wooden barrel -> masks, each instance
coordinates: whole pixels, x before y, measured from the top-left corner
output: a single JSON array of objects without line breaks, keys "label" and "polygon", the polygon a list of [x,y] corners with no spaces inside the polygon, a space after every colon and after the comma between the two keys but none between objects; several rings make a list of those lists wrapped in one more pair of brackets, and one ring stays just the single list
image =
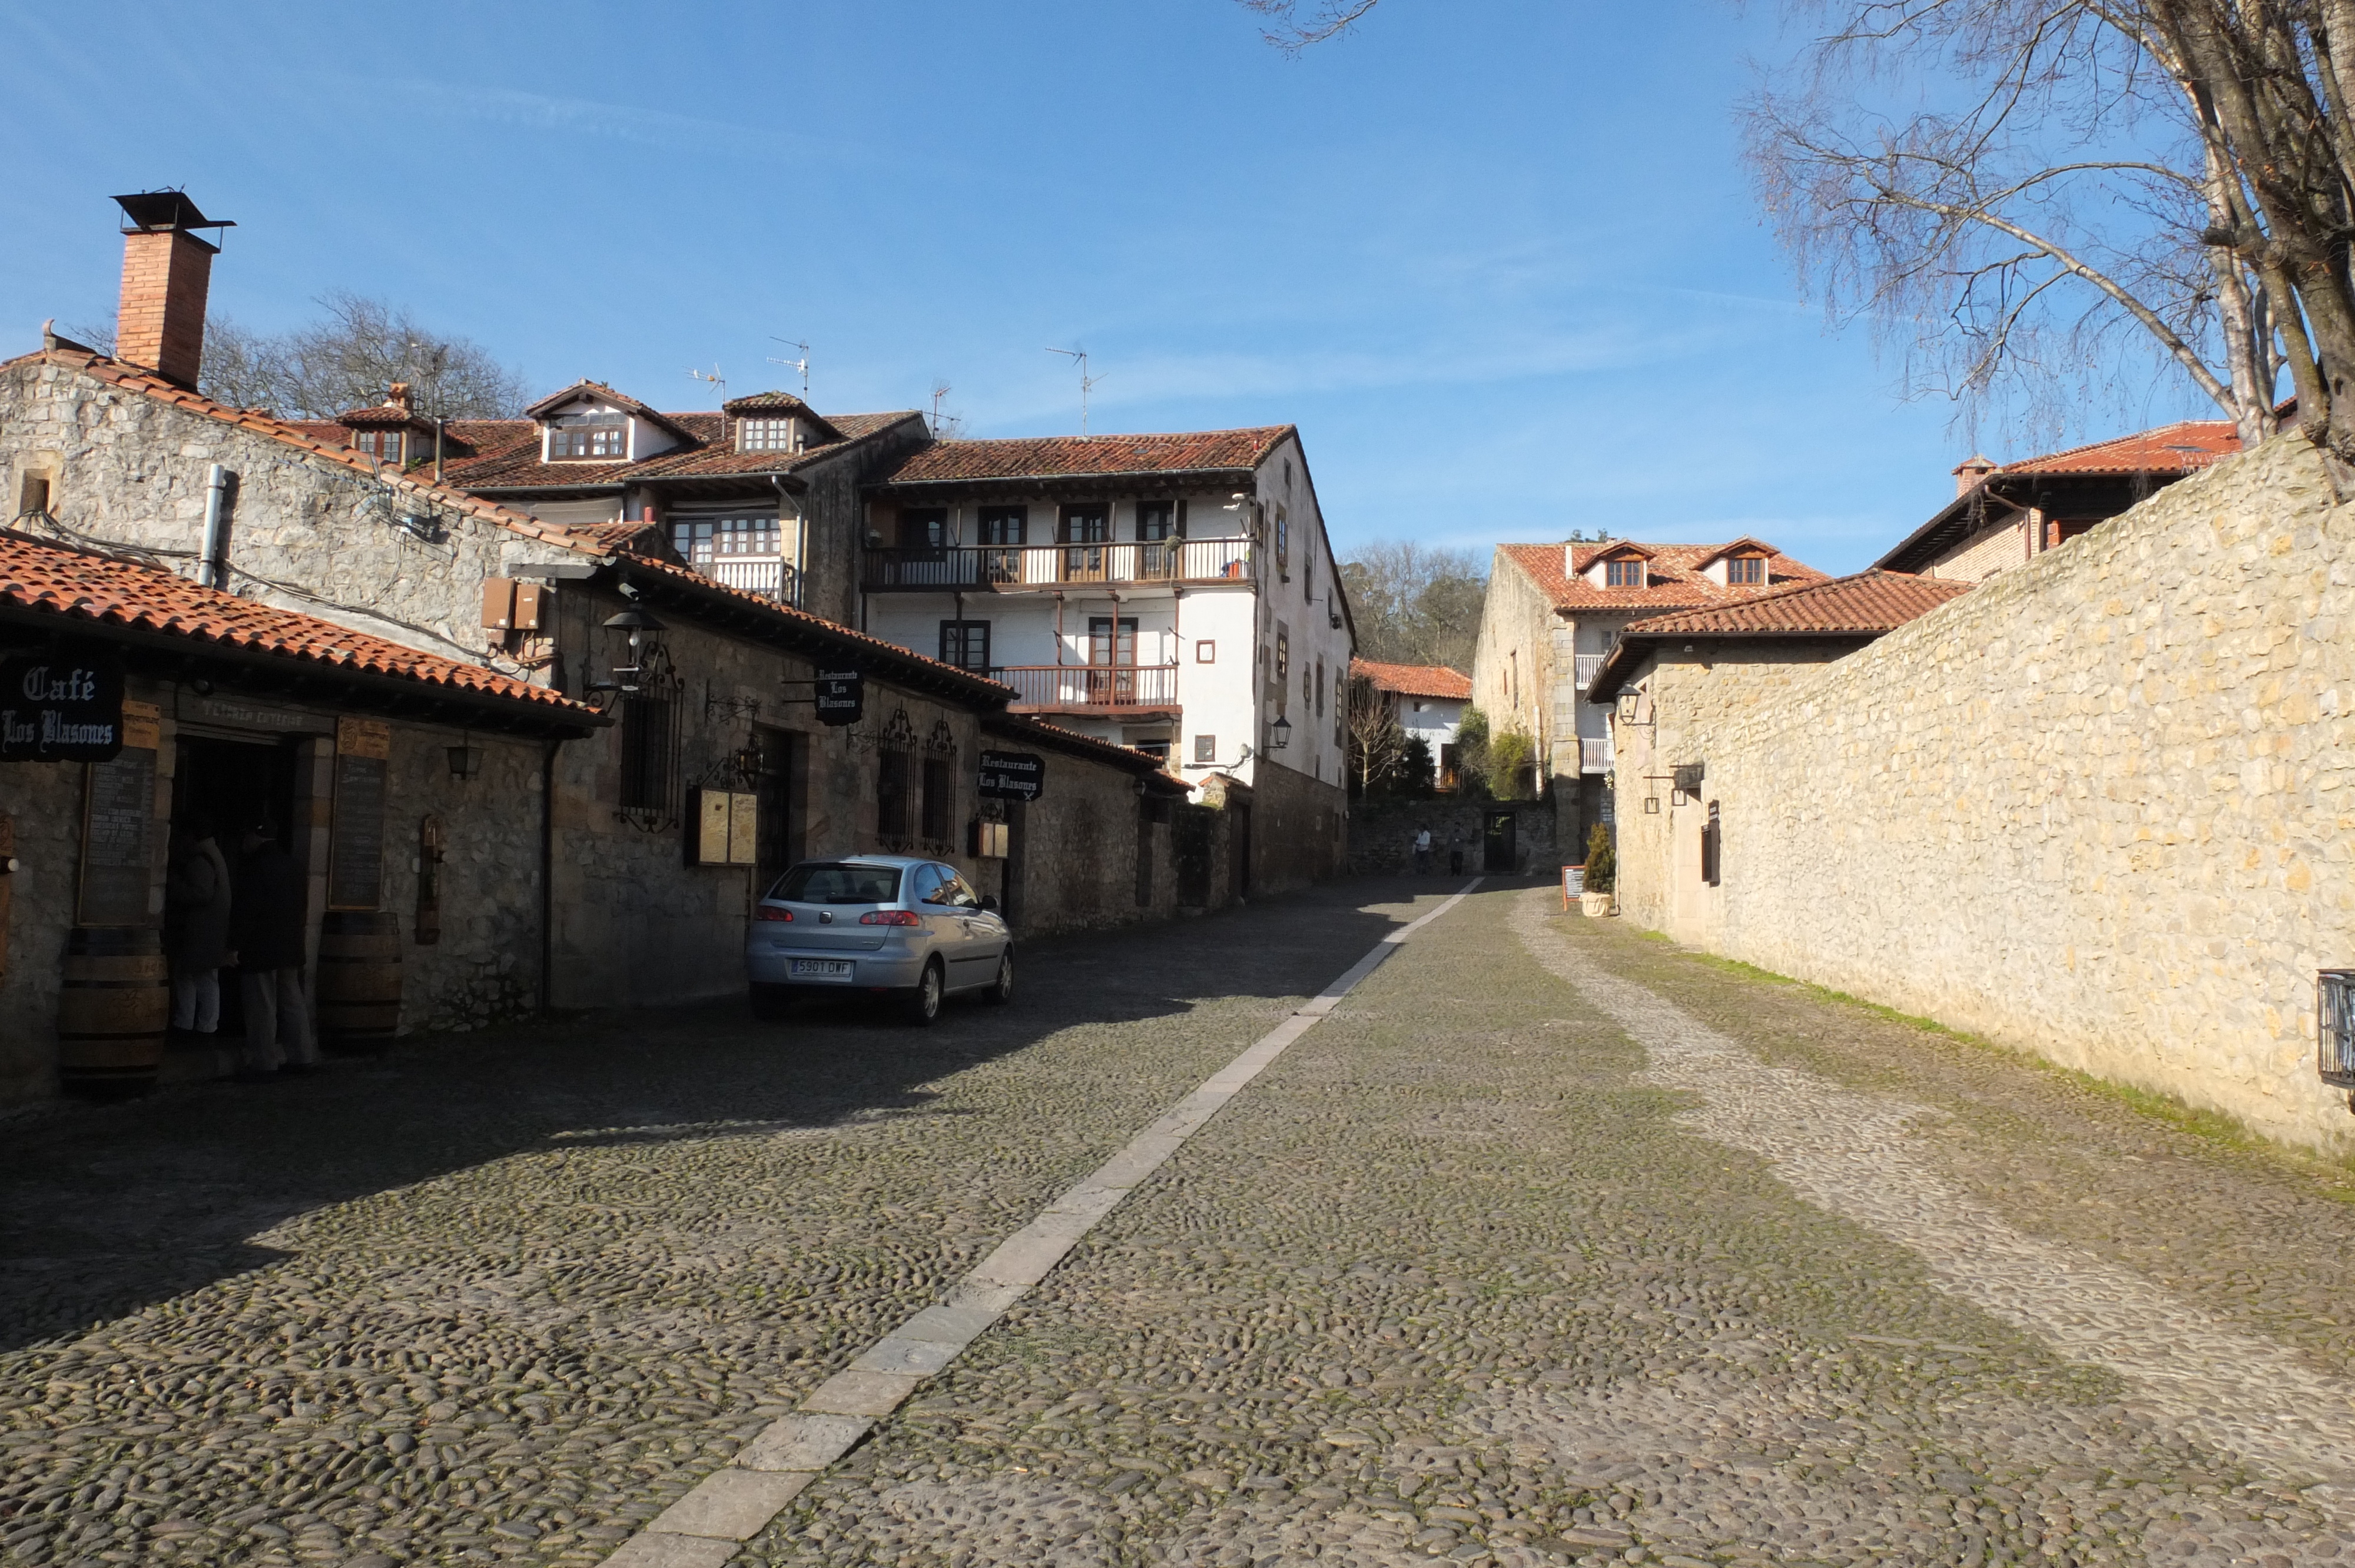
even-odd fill
[{"label": "wooden barrel", "polygon": [[389,911],[329,911],[324,917],[317,961],[315,1007],[319,1042],[323,1052],[344,1055],[380,1054],[389,1048],[399,1027],[402,984],[401,941],[397,916]]},{"label": "wooden barrel", "polygon": [[153,1087],[163,1059],[170,1015],[169,980],[159,931],[149,927],[78,927],[70,930],[64,961],[58,1024],[61,1084],[67,1092],[105,1099],[141,1095]]}]

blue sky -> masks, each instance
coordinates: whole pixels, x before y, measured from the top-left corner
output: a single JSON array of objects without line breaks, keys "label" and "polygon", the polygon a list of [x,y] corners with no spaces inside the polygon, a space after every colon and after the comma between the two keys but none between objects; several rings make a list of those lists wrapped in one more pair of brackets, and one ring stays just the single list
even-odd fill
[{"label": "blue sky", "polygon": [[[924,406],[937,379],[974,436],[1077,431],[1077,378],[1049,344],[1090,350],[1098,432],[1297,422],[1339,547],[1391,537],[1474,548],[1590,529],[1671,541],[1753,533],[1828,570],[1859,568],[1947,499],[1963,447],[1945,402],[1900,404],[1862,329],[1828,333],[1764,227],[1738,162],[1732,108],[1750,83],[1746,58],[1779,47],[1771,21],[1711,3],[1634,6],[1512,0],[1388,0],[1356,35],[1291,60],[1259,42],[1256,19],[1229,0],[1108,0],[467,7],[141,7],[135,26],[119,10],[0,3],[0,45],[12,61],[9,157],[0,161],[0,354],[33,346],[40,321],[110,315],[120,257],[111,193],[176,185],[240,226],[215,270],[214,309],[262,330],[298,323],[330,288],[381,296],[485,344],[546,388],[588,374],[672,409],[717,401],[687,371],[719,365],[736,393],[793,383],[773,335],[811,342],[813,400],[824,410]],[[2153,419],[2200,408],[2169,387],[2151,395]]]}]

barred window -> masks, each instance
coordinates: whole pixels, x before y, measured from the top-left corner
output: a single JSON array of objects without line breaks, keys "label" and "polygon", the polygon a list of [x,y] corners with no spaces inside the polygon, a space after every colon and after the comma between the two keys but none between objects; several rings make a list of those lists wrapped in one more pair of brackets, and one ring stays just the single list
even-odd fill
[{"label": "barred window", "polygon": [[666,813],[670,801],[670,780],[676,769],[677,734],[672,721],[674,703],[666,696],[639,694],[626,696],[622,703],[620,803],[622,810]]},{"label": "barred window", "polygon": [[946,758],[926,758],[922,766],[922,836],[929,841],[943,842],[949,839],[954,817],[954,774]]},{"label": "barred window", "polygon": [[878,836],[887,841],[905,841],[910,835],[910,773],[912,758],[905,751],[884,751],[879,753],[878,795]]}]

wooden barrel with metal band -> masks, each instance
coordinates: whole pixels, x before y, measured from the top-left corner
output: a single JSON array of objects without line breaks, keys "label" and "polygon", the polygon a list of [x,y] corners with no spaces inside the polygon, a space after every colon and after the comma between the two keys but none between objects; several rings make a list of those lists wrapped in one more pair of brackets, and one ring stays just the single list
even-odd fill
[{"label": "wooden barrel with metal band", "polygon": [[61,1085],[68,1093],[117,1099],[144,1093],[154,1086],[164,1055],[170,1016],[169,979],[160,932],[151,927],[80,927],[70,929],[64,960],[58,1025]]},{"label": "wooden barrel with metal band", "polygon": [[378,1054],[388,1050],[399,1028],[402,988],[401,939],[397,916],[389,911],[329,911],[324,917],[316,968],[315,1012],[321,1050],[342,1055]]}]

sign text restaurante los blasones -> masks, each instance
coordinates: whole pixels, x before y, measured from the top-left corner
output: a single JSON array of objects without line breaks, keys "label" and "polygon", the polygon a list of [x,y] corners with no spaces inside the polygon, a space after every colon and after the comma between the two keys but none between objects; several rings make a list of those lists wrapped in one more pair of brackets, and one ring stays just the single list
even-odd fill
[{"label": "sign text restaurante los blasones", "polygon": [[110,760],[123,747],[123,676],[120,664],[109,659],[36,653],[16,655],[0,662],[0,760]]}]

